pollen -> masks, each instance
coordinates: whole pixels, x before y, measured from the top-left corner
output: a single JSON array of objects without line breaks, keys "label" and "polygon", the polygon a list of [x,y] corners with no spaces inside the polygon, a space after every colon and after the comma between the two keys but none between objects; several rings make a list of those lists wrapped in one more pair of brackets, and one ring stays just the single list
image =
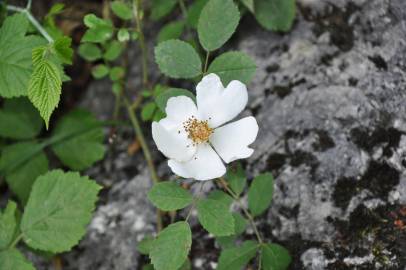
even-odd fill
[{"label": "pollen", "polygon": [[203,121],[197,119],[193,116],[187,120],[183,123],[183,127],[188,134],[188,138],[192,140],[194,144],[198,144],[206,142],[210,139],[209,138],[213,132],[213,129],[209,127],[208,121],[207,120]]}]

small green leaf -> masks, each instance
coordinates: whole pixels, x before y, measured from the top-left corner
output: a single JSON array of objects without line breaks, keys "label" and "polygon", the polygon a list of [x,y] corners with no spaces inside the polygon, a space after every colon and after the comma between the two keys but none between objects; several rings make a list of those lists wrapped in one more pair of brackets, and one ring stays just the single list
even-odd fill
[{"label": "small green leaf", "polygon": [[257,20],[263,27],[269,30],[286,32],[290,30],[293,24],[296,14],[296,5],[295,0],[254,0],[254,13]]},{"label": "small green leaf", "polygon": [[125,74],[125,71],[123,67],[117,66],[110,69],[110,71],[109,76],[110,74],[110,78],[112,81],[116,81],[119,80],[123,78]]},{"label": "small green leaf", "polygon": [[207,198],[209,199],[216,200],[220,201],[225,204],[229,207],[230,207],[234,199],[227,194],[222,191],[218,190],[214,190],[209,194]]},{"label": "small green leaf", "polygon": [[84,43],[79,46],[78,52],[81,57],[88,61],[94,61],[99,59],[102,57],[102,53],[100,49],[97,45],[90,43]]},{"label": "small green leaf", "polygon": [[16,214],[17,206],[15,202],[9,201],[3,213],[2,214],[0,210],[0,250],[2,250],[8,247],[12,242],[15,236],[17,228],[17,223]]},{"label": "small green leaf", "polygon": [[289,253],[287,249],[282,246],[277,244],[272,243],[270,244],[264,244],[262,247],[262,259],[261,263],[264,270],[284,270],[288,269],[289,265],[290,264],[292,259],[291,258]]},{"label": "small green leaf", "polygon": [[139,242],[137,246],[137,250],[142,254],[144,255],[148,255],[150,253],[152,246],[153,242],[155,239],[154,237],[150,236],[146,236],[144,239]]},{"label": "small green leaf", "polygon": [[221,200],[205,199],[201,200],[197,203],[198,217],[199,221],[204,228],[209,232],[216,236],[222,236],[233,235],[235,231],[234,225],[234,219],[232,215],[229,210],[229,206]]},{"label": "small green leaf", "polygon": [[102,19],[93,14],[87,14],[84,18],[84,24],[89,28],[95,28],[99,26],[106,26],[111,27],[113,26],[111,21],[110,20]]},{"label": "small green leaf", "polygon": [[42,118],[44,119],[47,130],[48,129],[50,117],[55,108],[57,107],[60,99],[62,85],[61,74],[56,65],[50,61],[46,60],[42,60],[38,65],[36,65],[32,74],[31,77],[28,90],[28,97],[33,104],[38,110]]},{"label": "small green leaf", "polygon": [[184,27],[184,22],[182,21],[173,21],[175,22],[171,22],[162,27],[158,34],[157,41],[158,39],[158,43],[172,39],[176,39],[180,37],[183,31]]},{"label": "small green leaf", "polygon": [[85,25],[90,28],[86,31],[86,32],[82,38],[81,42],[90,42],[101,43],[106,41],[112,37],[114,30],[112,23],[108,20],[106,20],[99,18],[93,14],[89,14],[84,17],[84,21]]},{"label": "small green leaf", "polygon": [[241,163],[237,162],[232,167],[231,165],[227,171],[226,178],[228,183],[233,191],[239,196],[244,190],[246,183],[246,179],[245,172],[242,167]]},{"label": "small green leaf", "polygon": [[108,75],[109,73],[109,69],[106,65],[102,64],[100,64],[93,67],[92,72],[93,77],[97,79],[100,79]]},{"label": "small green leaf", "polygon": [[82,170],[90,167],[93,163],[102,159],[105,152],[105,148],[103,144],[103,140],[104,136],[102,127],[96,118],[91,113],[81,109],[76,109],[63,117],[57,124],[52,136],[54,138],[65,138],[58,143],[53,145],[52,146],[52,150],[61,161],[64,164],[74,170]]},{"label": "small green leaf", "polygon": [[258,248],[258,244],[253,241],[246,241],[239,247],[235,247],[223,250],[221,253],[218,264],[217,270],[222,270],[241,269],[245,267],[251,259],[255,257]]},{"label": "small green leaf", "polygon": [[196,98],[193,94],[193,93],[188,90],[179,88],[169,88],[157,96],[155,100],[156,103],[161,110],[161,111],[165,112],[167,101],[170,99],[168,98],[179,96],[185,96],[190,97],[193,101],[194,99],[195,102]]},{"label": "small green leaf", "polygon": [[121,93],[123,89],[122,85],[121,83],[116,81],[117,82],[113,82],[112,91],[116,96],[119,96]]},{"label": "small green leaf", "polygon": [[212,51],[221,47],[232,35],[236,29],[239,22],[240,14],[236,5],[232,0],[210,0],[205,6],[201,12],[197,27],[198,31],[199,40],[201,44],[206,51]]},{"label": "small green leaf", "polygon": [[154,266],[156,270],[176,270],[182,266],[186,259],[191,247],[192,242],[191,231],[188,223],[182,221],[170,225],[160,232],[158,236],[154,242],[151,249],[150,254],[151,261]]},{"label": "small green leaf", "polygon": [[132,19],[132,11],[130,7],[128,5],[121,1],[113,1],[111,4],[111,8],[114,14],[120,18],[124,20],[128,20]]},{"label": "small green leaf", "polygon": [[143,121],[147,121],[152,119],[155,111],[157,108],[156,104],[153,102],[148,102],[142,107],[141,114],[141,118]]},{"label": "small green leaf", "polygon": [[128,30],[124,28],[122,28],[118,31],[117,35],[117,39],[121,42],[124,42],[129,40],[130,39],[130,35]]},{"label": "small green leaf", "polygon": [[29,101],[25,98],[17,98],[13,99],[6,99],[2,110],[0,110],[0,136],[2,137],[14,139],[27,139],[35,137],[41,130],[43,126],[43,123],[40,116],[38,112]]},{"label": "small green leaf", "polygon": [[77,173],[71,172],[65,173],[60,170],[54,170],[37,178],[33,187],[21,221],[21,229],[24,241],[27,245],[35,249],[57,253],[70,250],[82,238],[86,231],[86,226],[90,221],[100,187],[93,181],[86,177],[82,177]]},{"label": "small green leaf", "polygon": [[117,59],[121,54],[124,48],[122,44],[122,43],[119,42],[114,40],[107,46],[107,49],[103,56],[104,59],[108,61],[112,61]]},{"label": "small green leaf", "polygon": [[236,237],[234,236],[221,236],[216,238],[217,243],[221,248],[222,249],[226,249],[234,247],[236,239]]},{"label": "small green leaf", "polygon": [[256,66],[255,62],[247,55],[241,52],[228,52],[221,55],[214,60],[211,64],[208,70],[208,73],[214,73],[218,75],[221,79],[224,85],[226,85],[233,80],[238,80],[246,84],[250,82],[254,74],[255,74]]},{"label": "small green leaf", "polygon": [[162,119],[166,117],[166,114],[160,110],[156,110],[152,120],[153,121],[159,122]]},{"label": "small green leaf", "polygon": [[197,76],[201,74],[201,69],[202,65],[201,60],[199,56],[193,47],[189,44],[185,42],[178,40],[170,40],[161,43],[155,47],[155,60],[159,67],[161,72],[172,78],[192,78]]},{"label": "small green leaf", "polygon": [[175,7],[177,3],[177,0],[152,0],[151,17],[152,20],[158,20],[168,15]]},{"label": "small green leaf", "polygon": [[261,214],[269,207],[272,200],[273,193],[274,189],[273,182],[273,177],[270,173],[266,173],[258,176],[254,179],[250,187],[248,194],[248,203],[249,209],[254,216],[257,216]]},{"label": "small green leaf", "polygon": [[235,235],[238,235],[243,233],[246,229],[248,222],[245,218],[240,215],[242,214],[237,213],[233,213],[233,215],[235,223]]},{"label": "small green leaf", "polygon": [[188,10],[187,17],[187,24],[193,28],[197,28],[199,18],[202,10],[205,5],[207,4],[208,0],[195,0]]},{"label": "small green leaf", "polygon": [[57,38],[53,44],[53,47],[58,57],[61,61],[62,63],[67,64],[72,64],[73,50],[71,46],[72,39],[70,37],[64,36],[63,37]]},{"label": "small green leaf", "polygon": [[193,201],[193,197],[190,193],[173,182],[165,181],[167,182],[162,182],[154,185],[152,189],[148,193],[148,197],[151,202],[157,207],[162,210],[167,211],[172,211],[176,210],[181,209],[187,206]]},{"label": "small green leaf", "polygon": [[0,251],[0,270],[35,270],[35,269],[29,261],[16,249],[12,248],[13,249],[9,249],[2,251]]}]

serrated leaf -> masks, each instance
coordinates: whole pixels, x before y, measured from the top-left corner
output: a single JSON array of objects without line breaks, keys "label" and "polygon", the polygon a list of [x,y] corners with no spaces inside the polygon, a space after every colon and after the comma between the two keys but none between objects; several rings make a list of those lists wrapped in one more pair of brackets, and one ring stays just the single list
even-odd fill
[{"label": "serrated leaf", "polygon": [[8,247],[12,242],[15,236],[17,228],[17,226],[16,211],[17,207],[16,203],[9,201],[4,211],[2,213],[0,210],[0,250],[2,250]]},{"label": "serrated leaf", "polygon": [[202,10],[205,5],[207,4],[208,0],[195,0],[191,6],[189,7],[187,15],[187,24],[193,28],[197,28],[199,18]]},{"label": "serrated leaf", "polygon": [[157,207],[162,210],[167,211],[172,211],[184,208],[185,207],[192,203],[193,199],[192,195],[190,193],[173,182],[165,181],[167,182],[162,182],[154,185],[152,189],[148,193],[148,197],[151,202]]},{"label": "serrated leaf", "polygon": [[161,231],[156,239],[153,243],[151,251],[149,255],[151,259],[153,265],[156,270],[176,270],[182,266],[186,259],[191,247],[192,242],[191,231],[188,223],[182,221],[170,225]]},{"label": "serrated leaf", "polygon": [[0,270],[36,270],[33,266],[18,250],[13,248],[14,249],[9,249],[2,251],[0,251]]},{"label": "serrated leaf", "polygon": [[90,43],[84,43],[79,46],[78,52],[80,56],[86,60],[90,61],[94,61],[99,59],[102,57],[102,53],[100,49],[97,45]]},{"label": "serrated leaf", "polygon": [[242,269],[256,254],[258,248],[258,244],[253,241],[246,241],[239,247],[235,247],[223,250],[221,253],[218,264],[217,269],[218,270]]},{"label": "serrated leaf", "polygon": [[296,14],[296,5],[295,0],[254,0],[254,13],[257,20],[263,27],[269,30],[286,32],[290,30],[293,24]]},{"label": "serrated leaf", "polygon": [[288,269],[292,259],[291,258],[288,250],[282,246],[277,244],[272,243],[270,244],[263,244],[262,247],[262,259],[261,264],[263,269],[266,270],[284,270]]},{"label": "serrated leaf", "polygon": [[159,94],[155,99],[155,101],[158,106],[162,112],[165,112],[167,102],[169,98],[179,96],[185,96],[190,97],[193,101],[194,99],[195,102],[196,98],[193,93],[188,90],[179,88],[170,88]]},{"label": "serrated leaf", "polygon": [[241,163],[238,162],[228,168],[226,176],[227,182],[230,186],[234,193],[239,196],[243,191],[245,187],[246,183],[246,179],[245,172],[242,167]]},{"label": "serrated leaf", "polygon": [[113,1],[111,4],[111,8],[114,14],[120,18],[124,20],[128,20],[132,19],[132,11],[130,7],[128,5],[121,1]]},{"label": "serrated leaf", "polygon": [[97,79],[100,79],[108,75],[109,73],[109,69],[106,65],[102,64],[100,64],[93,67],[92,72],[93,77]]},{"label": "serrated leaf", "polygon": [[176,39],[180,37],[183,31],[184,27],[184,22],[182,21],[173,21],[175,22],[171,22],[162,27],[158,34],[157,41],[158,39],[158,43],[172,39]]},{"label": "serrated leaf", "polygon": [[81,177],[79,173],[71,172],[65,173],[60,170],[54,170],[37,178],[34,185],[24,212],[20,226],[24,242],[29,246],[35,249],[57,253],[70,250],[82,238],[86,231],[86,226],[90,221],[100,187],[93,181],[86,177]]},{"label": "serrated leaf", "polygon": [[155,47],[155,60],[159,67],[162,73],[170,77],[175,78],[192,78],[197,76],[201,74],[201,69],[202,65],[201,60],[199,56],[193,47],[189,44],[185,42],[178,40],[170,40],[161,43]]},{"label": "serrated leaf", "polygon": [[27,139],[35,137],[41,131],[43,124],[42,120],[38,112],[26,98],[16,98],[14,99],[9,99],[5,100],[3,108],[0,111],[0,136],[2,137],[14,139]]},{"label": "serrated leaf", "polygon": [[60,99],[62,83],[61,76],[60,72],[55,64],[47,60],[43,60],[37,65],[36,65],[30,80],[28,91],[28,96],[30,100],[40,113],[45,122],[46,128],[48,128],[49,124],[49,120],[51,115],[54,110],[58,105]]},{"label": "serrated leaf", "polygon": [[123,28],[119,30],[117,34],[117,38],[120,42],[124,42],[129,40],[130,39],[130,35],[128,30],[124,28]]},{"label": "serrated leaf", "polygon": [[170,13],[175,7],[177,3],[177,0],[152,0],[151,17],[152,20],[158,20],[164,17]]},{"label": "serrated leaf", "polygon": [[69,137],[51,146],[53,151],[62,162],[64,164],[73,170],[82,170],[88,168],[95,162],[102,159],[105,152],[105,148],[103,144],[103,139],[104,137],[102,127],[100,126],[98,121],[91,113],[81,109],[76,109],[63,117],[57,124],[52,136],[57,137],[69,136]]},{"label": "serrated leaf", "polygon": [[254,178],[253,182],[251,184],[248,194],[248,203],[249,209],[254,216],[257,216],[261,214],[269,207],[272,200],[273,193],[274,189],[273,182],[273,177],[271,173],[266,173],[258,176]]},{"label": "serrated leaf", "polygon": [[250,57],[244,53],[240,52],[227,52],[214,59],[209,68],[207,73],[214,73],[218,75],[221,79],[224,85],[226,85],[233,80],[238,80],[246,84],[250,82],[256,70],[256,65],[254,61]]},{"label": "serrated leaf", "polygon": [[32,49],[46,43],[45,39],[35,36],[25,36],[26,31],[28,26],[28,22],[24,14],[15,14],[15,15],[7,17],[0,30],[0,79],[0,96],[8,98],[27,95],[27,90],[29,81],[32,71],[32,62],[31,55]]},{"label": "serrated leaf", "polygon": [[6,147],[2,150],[0,160],[0,169],[5,176],[6,181],[11,189],[24,204],[25,204],[27,200],[34,182],[37,177],[48,171],[48,160],[45,154],[42,150],[43,146],[34,142],[19,142]]},{"label": "serrated leaf", "polygon": [[104,59],[108,61],[112,61],[118,58],[121,54],[124,48],[122,44],[120,42],[113,40],[107,47],[107,49],[103,56]]},{"label": "serrated leaf", "polygon": [[141,114],[141,118],[143,121],[147,121],[152,119],[157,108],[156,104],[153,102],[148,102],[142,107]]},{"label": "serrated leaf", "polygon": [[221,201],[217,200],[209,199],[205,199],[198,201],[197,206],[198,214],[198,218],[201,225],[210,233],[216,236],[222,236],[233,235],[235,231],[234,228],[234,219],[232,215],[229,210],[229,206],[225,203]]},{"label": "serrated leaf", "polygon": [[137,246],[137,250],[142,254],[144,255],[148,255],[150,253],[152,246],[153,242],[155,239],[154,237],[150,236],[146,236],[144,239],[139,242]]},{"label": "serrated leaf", "polygon": [[245,218],[244,218],[238,213],[234,213],[231,215],[233,215],[235,226],[235,231],[234,235],[230,236],[224,236],[215,238],[221,247],[223,249],[232,248],[235,243],[236,237],[244,232],[247,226],[248,222]]},{"label": "serrated leaf", "polygon": [[57,38],[53,44],[53,46],[57,55],[61,61],[65,64],[72,64],[73,49],[71,47],[71,42],[72,42],[71,38],[64,36],[63,37]]},{"label": "serrated leaf", "polygon": [[198,28],[197,26],[199,40],[203,48],[207,51],[212,51],[221,47],[232,35],[236,29],[240,18],[240,14],[236,5],[232,0],[210,0],[205,6],[201,12],[198,22]]}]

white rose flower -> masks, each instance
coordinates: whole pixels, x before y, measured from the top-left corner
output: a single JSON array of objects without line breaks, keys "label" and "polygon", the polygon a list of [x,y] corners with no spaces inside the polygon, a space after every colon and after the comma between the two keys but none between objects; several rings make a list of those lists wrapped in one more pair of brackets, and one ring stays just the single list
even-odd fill
[{"label": "white rose flower", "polygon": [[258,131],[258,125],[254,116],[246,117],[234,122],[226,124],[244,110],[248,100],[248,95],[246,86],[238,80],[231,81],[225,89],[219,78],[216,74],[209,74],[203,78],[196,88],[196,96],[197,106],[191,98],[184,96],[173,97],[168,100],[166,108],[167,117],[157,122],[152,122],[152,136],[158,148],[165,156],[169,158],[168,165],[175,174],[185,178],[192,178],[198,180],[208,180],[224,176],[226,168],[222,161],[229,163],[235,160],[250,157],[254,150],[248,147],[256,138]]}]

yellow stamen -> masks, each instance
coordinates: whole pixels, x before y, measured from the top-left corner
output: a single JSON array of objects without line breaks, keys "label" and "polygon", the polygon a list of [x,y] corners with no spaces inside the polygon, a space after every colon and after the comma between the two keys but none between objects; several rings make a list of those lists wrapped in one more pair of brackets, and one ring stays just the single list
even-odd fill
[{"label": "yellow stamen", "polygon": [[188,138],[189,138],[196,144],[203,143],[208,141],[210,136],[213,132],[213,129],[209,127],[208,122],[207,120],[204,121],[198,120],[193,116],[183,123],[183,126],[185,130],[188,134]]}]

